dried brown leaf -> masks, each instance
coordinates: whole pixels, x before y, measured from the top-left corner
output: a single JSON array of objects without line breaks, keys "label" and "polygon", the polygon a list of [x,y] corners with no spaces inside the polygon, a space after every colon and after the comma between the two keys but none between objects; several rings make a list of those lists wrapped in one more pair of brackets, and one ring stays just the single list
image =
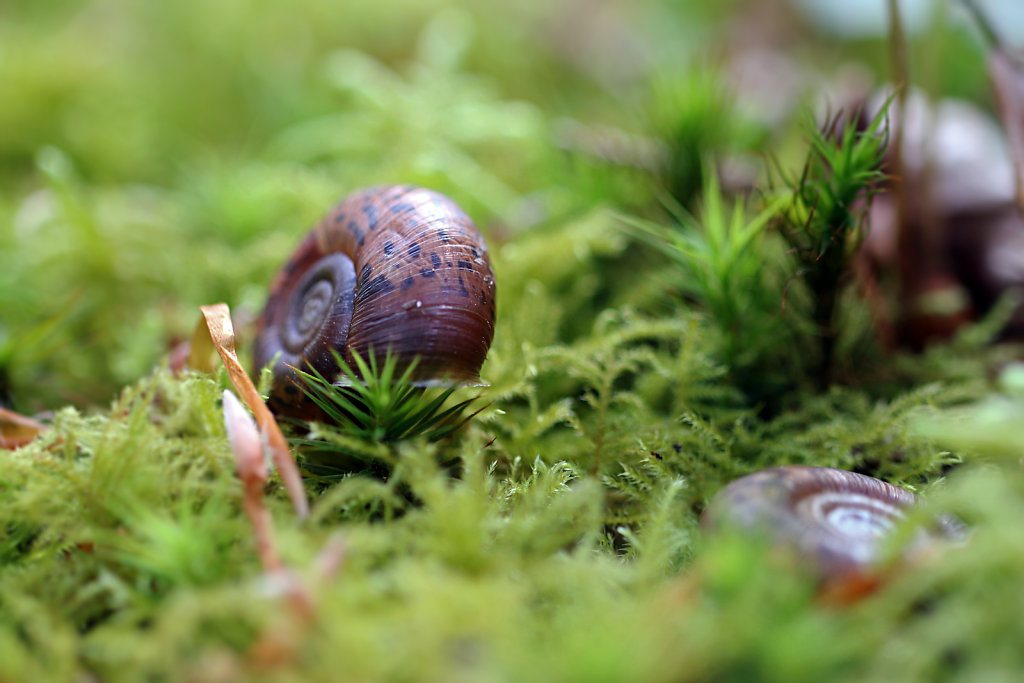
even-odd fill
[{"label": "dried brown leaf", "polygon": [[[272,458],[299,517],[305,519],[308,515],[309,509],[300,473],[284,437],[275,419],[237,358],[235,350],[235,339],[229,308],[224,302],[200,307],[205,320],[209,338],[220,356],[236,391],[252,412],[261,431],[265,433]],[[207,334],[193,340],[193,353],[201,361]]]}]

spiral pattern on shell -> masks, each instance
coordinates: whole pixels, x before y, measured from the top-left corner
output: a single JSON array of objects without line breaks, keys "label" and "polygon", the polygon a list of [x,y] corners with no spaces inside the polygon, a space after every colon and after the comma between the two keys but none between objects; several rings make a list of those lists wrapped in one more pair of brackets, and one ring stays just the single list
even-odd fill
[{"label": "spiral pattern on shell", "polygon": [[418,384],[478,382],[480,370],[493,337],[495,316],[495,281],[484,240],[468,216],[451,199],[432,191],[407,185],[370,188],[348,196],[314,228],[273,281],[265,310],[259,322],[253,360],[258,371],[280,351],[281,355],[274,368],[274,386],[269,404],[276,413],[299,417],[315,416],[316,409],[299,388],[294,370],[312,367],[331,379],[339,371],[331,350],[337,351],[350,368],[355,354],[367,360],[372,352],[380,362],[388,352],[397,359],[400,372],[417,358],[413,378]]},{"label": "spiral pattern on shell", "polygon": [[712,529],[728,526],[765,534],[810,561],[821,577],[840,576],[858,571],[878,560],[883,540],[905,516],[905,509],[915,504],[916,496],[912,493],[872,477],[825,467],[787,466],[762,470],[734,481],[715,497],[705,512],[702,522],[705,528]]}]

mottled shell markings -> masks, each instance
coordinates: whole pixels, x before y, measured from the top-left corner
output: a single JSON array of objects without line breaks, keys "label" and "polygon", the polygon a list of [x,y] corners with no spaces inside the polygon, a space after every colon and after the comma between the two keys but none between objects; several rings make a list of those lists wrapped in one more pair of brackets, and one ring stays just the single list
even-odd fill
[{"label": "mottled shell markings", "polygon": [[[495,312],[495,282],[483,238],[466,214],[450,198],[412,185],[374,188],[350,195],[315,228],[275,279],[261,323],[253,358],[259,368],[281,349],[282,359],[275,368],[275,387],[270,405],[280,412],[295,414],[305,411],[289,365],[302,368],[308,363],[327,375],[337,372],[329,349],[337,349],[348,362],[355,352],[365,358],[372,351],[380,357],[389,349],[403,365],[418,357],[416,379],[423,382],[439,380],[475,382],[493,335]],[[318,335],[304,335],[319,321]]]}]

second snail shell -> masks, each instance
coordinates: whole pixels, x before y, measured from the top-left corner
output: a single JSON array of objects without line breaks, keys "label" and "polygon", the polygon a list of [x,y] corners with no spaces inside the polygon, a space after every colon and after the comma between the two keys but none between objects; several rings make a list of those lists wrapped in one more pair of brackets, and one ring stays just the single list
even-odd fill
[{"label": "second snail shell", "polygon": [[827,467],[784,466],[759,471],[732,482],[713,499],[702,517],[703,526],[709,530],[731,527],[763,535],[792,550],[809,564],[815,573],[825,578],[845,575],[861,571],[880,559],[884,540],[905,517],[905,511],[916,503],[917,497],[909,491],[868,476]]},{"label": "second snail shell", "polygon": [[367,359],[373,354],[382,361],[386,353],[396,358],[401,371],[416,359],[414,380],[423,385],[435,382],[476,383],[494,333],[495,309],[495,281],[484,239],[467,215],[448,197],[426,189],[405,185],[369,188],[349,195],[311,231],[272,283],[266,308],[259,322],[253,360],[257,370],[281,353],[274,369],[275,381],[269,404],[279,414],[308,418],[316,412],[299,387],[293,367],[304,370],[310,367],[333,379],[338,370],[332,349],[351,367],[354,355]]}]

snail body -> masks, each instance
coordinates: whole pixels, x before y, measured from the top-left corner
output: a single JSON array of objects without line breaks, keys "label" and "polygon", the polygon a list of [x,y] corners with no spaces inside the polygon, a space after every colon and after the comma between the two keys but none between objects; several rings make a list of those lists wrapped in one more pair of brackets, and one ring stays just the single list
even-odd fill
[{"label": "snail body", "polygon": [[307,419],[317,413],[300,388],[294,369],[314,369],[331,379],[339,372],[334,353],[352,368],[354,357],[383,359],[387,353],[396,359],[399,373],[416,360],[413,379],[417,383],[476,383],[495,329],[495,282],[485,242],[468,216],[451,199],[430,190],[407,185],[370,188],[350,195],[316,225],[272,282],[268,302],[258,324],[253,360],[257,370],[281,353],[274,367],[274,382],[269,405],[277,413]]},{"label": "snail body", "polygon": [[763,470],[733,481],[715,497],[705,512],[702,522],[705,528],[712,530],[727,526],[766,535],[775,542],[793,550],[798,557],[809,562],[816,573],[824,579],[859,573],[878,560],[884,540],[905,517],[905,510],[916,503],[916,496],[908,491],[871,477],[841,470],[823,467],[786,466]]}]

